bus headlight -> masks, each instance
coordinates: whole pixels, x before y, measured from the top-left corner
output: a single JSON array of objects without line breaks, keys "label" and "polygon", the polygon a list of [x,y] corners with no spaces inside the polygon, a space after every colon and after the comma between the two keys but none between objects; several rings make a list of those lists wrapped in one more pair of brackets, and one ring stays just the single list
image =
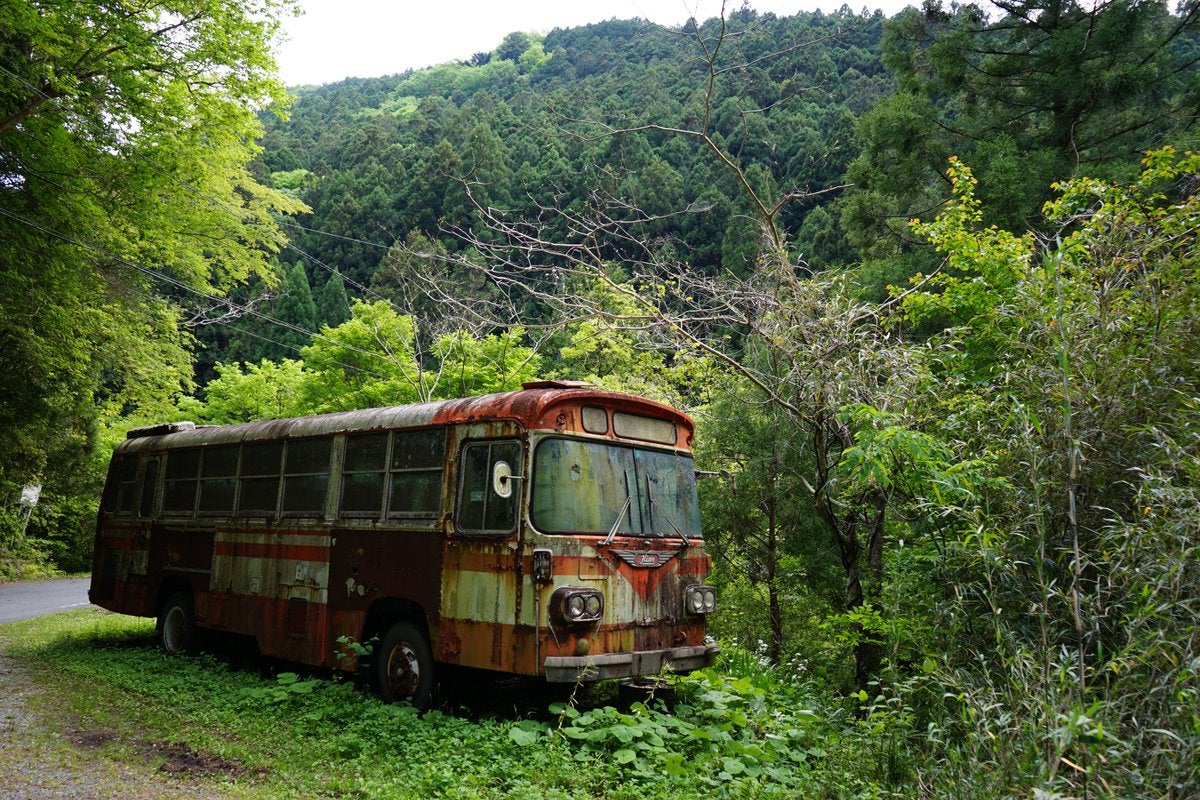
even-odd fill
[{"label": "bus headlight", "polygon": [[716,599],[715,590],[711,587],[703,585],[690,585],[685,590],[685,607],[690,613],[699,615],[712,613],[716,608]]},{"label": "bus headlight", "polygon": [[551,615],[560,623],[590,623],[600,621],[603,616],[603,595],[597,590],[585,588],[563,587],[554,592],[550,605]]}]

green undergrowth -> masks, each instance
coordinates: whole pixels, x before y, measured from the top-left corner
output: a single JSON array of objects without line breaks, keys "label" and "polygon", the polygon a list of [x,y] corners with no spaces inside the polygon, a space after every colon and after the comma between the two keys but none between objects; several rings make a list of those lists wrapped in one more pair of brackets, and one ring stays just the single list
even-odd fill
[{"label": "green undergrowth", "polygon": [[801,687],[786,682],[742,652],[717,667],[677,680],[661,692],[631,703],[584,703],[582,690],[539,711],[501,713],[461,707],[419,713],[408,705],[388,705],[347,681],[271,669],[269,662],[218,655],[167,657],[153,647],[153,622],[88,610],[0,626],[0,650],[17,659],[54,698],[51,723],[91,734],[101,756],[119,761],[145,760],[147,752],[185,752],[205,768],[186,779],[208,782],[227,796],[251,798],[602,798],[693,797],[761,798],[848,795],[841,779],[852,766],[837,749],[835,713],[817,708]]}]

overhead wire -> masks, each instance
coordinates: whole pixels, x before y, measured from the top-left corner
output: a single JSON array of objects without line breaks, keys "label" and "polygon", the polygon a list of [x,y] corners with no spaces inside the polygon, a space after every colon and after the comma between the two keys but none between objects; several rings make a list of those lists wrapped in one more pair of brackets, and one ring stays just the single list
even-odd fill
[{"label": "overhead wire", "polygon": [[[362,349],[291,323],[271,317],[248,306],[243,306],[228,298],[210,294],[194,287],[179,279],[107,251],[101,247],[53,229],[35,220],[31,220],[0,206],[0,215],[59,239],[69,244],[95,252],[117,263],[206,300],[306,336],[336,345],[354,353],[379,359],[392,363],[391,359],[381,353]],[[383,379],[388,376],[360,366],[339,361],[335,361],[339,366]],[[251,333],[249,334],[268,341],[274,341]],[[277,342],[272,343],[287,347],[295,347]]]},{"label": "overhead wire", "polygon": [[[104,251],[97,246],[75,239],[30,220],[0,209],[6,216],[73,244],[105,255],[124,265],[208,300],[289,330],[317,339],[334,342],[354,352],[384,359],[388,358],[379,353],[358,349],[288,322],[271,317],[248,306],[240,305],[227,298],[204,293],[177,279]],[[336,275],[358,292],[384,302],[397,313],[403,313],[391,300],[344,274],[315,256],[301,249],[288,238],[284,246],[332,275]],[[201,191],[195,186],[156,164],[142,152],[134,150],[132,154],[152,169],[171,180],[198,199],[206,200],[233,215],[241,216],[240,211],[222,199]],[[381,249],[389,250],[391,246],[320,230],[288,221],[279,221],[280,226],[294,228],[319,235]],[[47,101],[55,99],[29,81],[0,64],[0,70]],[[379,377],[385,377],[353,365],[340,364],[350,369],[357,369]],[[266,337],[248,334],[275,344],[285,346]],[[262,227],[257,223],[250,223],[255,227]]]}]

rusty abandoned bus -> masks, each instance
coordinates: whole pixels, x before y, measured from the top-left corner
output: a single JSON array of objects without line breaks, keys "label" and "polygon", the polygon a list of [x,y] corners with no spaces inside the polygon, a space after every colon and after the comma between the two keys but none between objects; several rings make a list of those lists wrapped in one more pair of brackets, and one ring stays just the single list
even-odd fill
[{"label": "rusty abandoned bus", "polygon": [[309,665],[365,672],[385,699],[429,705],[437,663],[571,682],[689,671],[709,665],[718,649],[705,635],[705,618],[715,607],[715,593],[705,582],[710,566],[701,535],[691,445],[693,426],[686,414],[649,400],[566,382],[539,382],[514,393],[223,426],[170,423],[132,431],[113,455],[98,520],[90,601],[111,611],[157,618],[158,643],[169,652],[190,649],[199,628],[250,635],[264,655]]}]

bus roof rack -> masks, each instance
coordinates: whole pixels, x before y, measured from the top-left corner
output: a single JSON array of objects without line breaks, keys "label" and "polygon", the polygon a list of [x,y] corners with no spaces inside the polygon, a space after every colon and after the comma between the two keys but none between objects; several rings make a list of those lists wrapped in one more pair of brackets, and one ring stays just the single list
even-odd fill
[{"label": "bus roof rack", "polygon": [[196,426],[195,423],[190,421],[180,421],[176,422],[162,423],[154,425],[135,428],[127,432],[126,439],[134,439],[164,435],[185,431],[195,430]]}]

